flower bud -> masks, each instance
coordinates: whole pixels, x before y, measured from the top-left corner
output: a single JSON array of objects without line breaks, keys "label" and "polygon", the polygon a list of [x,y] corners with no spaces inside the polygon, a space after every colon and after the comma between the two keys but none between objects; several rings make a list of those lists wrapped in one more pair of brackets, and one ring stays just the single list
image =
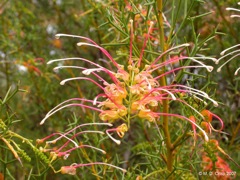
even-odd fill
[{"label": "flower bud", "polygon": [[145,109],[141,109],[138,114],[139,117],[142,118],[146,119],[151,122],[155,121],[155,117],[151,110],[147,109],[143,110]]},{"label": "flower bud", "polygon": [[118,112],[115,110],[105,110],[107,111],[103,111],[103,112],[99,114],[100,119],[104,121],[110,121],[115,120],[119,118]]},{"label": "flower bud", "polygon": [[128,130],[128,128],[126,124],[124,122],[123,124],[117,127],[117,132],[118,136],[122,138],[124,136],[125,132],[129,131]]},{"label": "flower bud", "polygon": [[210,127],[208,123],[203,121],[202,123],[201,121],[201,126],[204,130],[205,132],[209,133],[210,131]]},{"label": "flower bud", "polygon": [[212,121],[212,113],[211,112],[207,110],[203,110],[201,113],[204,117],[205,121],[210,122]]},{"label": "flower bud", "polygon": [[62,166],[60,172],[63,174],[75,175],[76,173],[76,168],[72,166]]}]

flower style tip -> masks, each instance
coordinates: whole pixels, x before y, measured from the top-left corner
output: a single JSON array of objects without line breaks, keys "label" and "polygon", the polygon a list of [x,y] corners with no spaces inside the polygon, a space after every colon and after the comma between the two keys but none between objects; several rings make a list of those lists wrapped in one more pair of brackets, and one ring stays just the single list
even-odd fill
[{"label": "flower style tip", "polygon": [[117,132],[118,135],[121,139],[124,135],[126,131],[127,133],[128,129],[128,126],[124,123],[122,124],[116,128],[106,130],[106,132],[110,139],[111,139],[116,143],[119,145],[121,144],[121,141],[116,139],[111,136],[109,132]]},{"label": "flower style tip", "polygon": [[212,102],[213,102],[214,107],[218,107],[218,103],[217,102],[213,100]]},{"label": "flower style tip", "polygon": [[212,66],[206,66],[206,67],[208,71],[209,72],[213,72],[211,71],[215,68]]},{"label": "flower style tip", "polygon": [[62,80],[60,83],[60,85],[66,85],[64,84],[68,81],[66,80]]},{"label": "flower style tip", "polygon": [[154,25],[154,22],[152,21],[150,21],[150,26]]},{"label": "flower style tip", "polygon": [[217,72],[221,72],[221,67],[217,69]]},{"label": "flower style tip", "polygon": [[238,71],[240,70],[240,66],[235,72],[234,74],[235,76],[238,75]]},{"label": "flower style tip", "polygon": [[109,137],[111,139],[117,144],[120,145],[121,143],[121,141],[114,138],[110,135],[109,130],[106,130],[106,133]]},{"label": "flower style tip", "polygon": [[89,75],[93,72],[95,71],[99,72],[103,69],[101,68],[94,68],[90,69],[86,69],[81,72],[85,75]]},{"label": "flower style tip", "polygon": [[61,36],[61,34],[56,34],[55,37],[57,39],[59,39]]},{"label": "flower style tip", "polygon": [[235,11],[240,12],[240,10],[235,8],[227,7],[226,10],[229,11]]},{"label": "flower style tip", "polygon": [[227,7],[226,10],[229,11],[234,9],[230,7]]},{"label": "flower style tip", "polygon": [[99,48],[101,47],[93,44],[83,42],[79,42],[78,44],[77,42],[77,46],[83,46],[84,45],[91,46]]},{"label": "flower style tip", "polygon": [[41,120],[40,125],[43,125],[48,117],[46,115],[44,119],[42,119],[42,122]]}]

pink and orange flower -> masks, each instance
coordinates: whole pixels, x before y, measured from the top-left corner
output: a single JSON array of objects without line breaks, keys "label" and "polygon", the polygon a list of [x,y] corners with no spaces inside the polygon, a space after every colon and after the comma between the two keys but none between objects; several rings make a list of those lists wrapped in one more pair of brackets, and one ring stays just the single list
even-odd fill
[{"label": "pink and orange flower", "polygon": [[[104,121],[103,125],[111,125],[119,120],[122,124],[116,128],[107,129],[106,134],[116,143],[120,145],[121,141],[114,138],[110,133],[116,132],[121,139],[130,128],[131,123],[135,118],[146,120],[150,122],[154,122],[159,121],[161,116],[168,116],[176,119],[180,119],[191,123],[195,141],[197,136],[197,129],[201,131],[203,139],[207,142],[209,141],[208,133],[212,130],[217,131],[221,131],[223,127],[223,121],[216,115],[207,110],[200,112],[181,97],[188,94],[206,104],[213,103],[214,107],[219,104],[206,93],[200,90],[185,85],[179,84],[161,85],[158,79],[167,78],[167,75],[171,75],[182,69],[197,68],[205,68],[209,73],[213,70],[212,66],[205,65],[200,59],[216,61],[215,58],[204,57],[172,56],[168,53],[178,50],[182,50],[188,47],[188,43],[175,46],[163,52],[150,63],[143,65],[144,51],[152,29],[155,23],[151,22],[147,35],[145,37],[141,51],[138,59],[133,58],[133,22],[131,19],[130,24],[130,35],[129,58],[125,66],[120,64],[112,57],[108,51],[89,38],[81,36],[62,34],[57,34],[56,37],[67,37],[78,38],[84,41],[76,44],[79,46],[87,46],[95,48],[101,51],[109,60],[113,66],[111,69],[104,67],[93,61],[80,57],[75,57],[51,60],[48,64],[56,62],[73,61],[82,61],[94,67],[88,68],[78,66],[59,66],[53,69],[73,68],[81,70],[85,76],[71,78],[65,79],[60,82],[61,85],[74,80],[88,81],[94,84],[103,91],[92,100],[80,98],[74,98],[64,101],[48,112],[40,124],[43,124],[50,116],[63,109],[69,107],[77,106],[90,109],[99,113],[99,119]],[[165,113],[160,111],[162,103],[165,100],[178,102],[186,106],[195,112],[196,116],[187,117],[181,114]],[[74,174],[77,167],[86,166],[82,164],[62,167],[61,172],[64,173]],[[95,148],[86,145],[84,146],[76,146],[64,152],[60,153],[59,149],[50,151],[61,155],[67,155],[72,151],[78,148],[88,147]],[[178,67],[172,68],[175,63],[186,60],[194,62],[196,65]],[[221,124],[221,130],[215,130],[211,125],[212,117],[217,118]],[[55,141],[60,138],[64,138],[68,139],[67,144],[63,145],[65,148],[71,141],[74,145],[73,136],[69,138],[66,134],[54,134],[49,136],[60,135]],[[109,82],[103,77],[99,76],[99,72],[103,72],[107,74],[111,81]],[[163,68],[169,68],[170,66],[172,69],[161,74],[156,73]],[[168,57],[168,61],[160,62],[163,56]],[[208,125],[198,125],[202,120]],[[92,75],[95,77],[85,77]]]}]

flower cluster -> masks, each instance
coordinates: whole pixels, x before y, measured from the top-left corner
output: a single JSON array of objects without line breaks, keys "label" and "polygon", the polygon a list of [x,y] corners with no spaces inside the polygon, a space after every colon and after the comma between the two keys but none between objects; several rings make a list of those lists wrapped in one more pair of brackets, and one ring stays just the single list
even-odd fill
[{"label": "flower cluster", "polygon": [[[106,129],[106,134],[116,143],[120,145],[121,141],[114,138],[110,133],[116,132],[121,139],[129,129],[132,121],[137,118],[153,122],[159,121],[161,116],[166,116],[187,121],[192,124],[195,139],[197,133],[196,128],[200,130],[202,136],[205,141],[209,141],[207,130],[214,130],[211,124],[211,120],[206,118],[210,112],[200,112],[180,96],[191,96],[206,104],[210,101],[215,107],[219,104],[206,93],[200,90],[184,85],[171,83],[170,85],[162,84],[161,80],[169,75],[173,75],[180,70],[185,69],[205,68],[209,73],[213,70],[212,66],[205,65],[201,60],[209,60],[216,61],[215,58],[199,56],[195,57],[191,57],[183,55],[170,57],[169,53],[178,50],[182,51],[190,45],[188,43],[175,46],[161,53],[157,58],[152,61],[144,59],[144,51],[155,23],[151,22],[148,31],[146,35],[138,58],[133,57],[133,41],[134,37],[133,28],[133,22],[131,19],[130,24],[130,35],[129,58],[126,65],[122,65],[116,62],[107,50],[100,46],[95,42],[87,37],[64,34],[57,34],[56,39],[63,36],[77,38],[84,41],[76,44],[79,46],[87,46],[99,49],[110,61],[114,67],[112,68],[107,68],[87,59],[80,57],[75,57],[51,60],[48,64],[56,62],[73,61],[82,61],[94,67],[88,68],[77,66],[69,66],[61,65],[54,68],[54,70],[69,68],[81,70],[85,76],[65,79],[60,82],[61,85],[73,80],[79,80],[90,81],[100,88],[104,92],[99,94],[92,100],[80,98],[73,98],[65,101],[58,105],[47,113],[45,117],[40,124],[43,124],[50,116],[63,109],[68,107],[77,106],[90,109],[99,112],[99,118],[106,124],[114,123],[119,120],[122,124],[116,128]],[[184,105],[194,111],[197,117],[193,116],[189,118],[183,115],[160,111],[163,101],[175,101]],[[52,151],[54,156],[67,156],[71,151],[81,147],[77,146],[64,152],[59,152],[63,149]],[[60,170],[64,173],[75,174],[75,168],[84,165],[74,165],[69,167],[64,167]],[[173,67],[182,61],[192,61],[195,65],[190,65]],[[98,74],[103,71],[112,80],[109,82]],[[198,119],[206,120],[207,126],[198,125]],[[70,138],[63,134],[58,134],[62,138],[67,138],[70,143],[75,135]],[[162,62],[162,57],[168,57],[166,61]],[[162,71],[162,69],[170,69],[169,71]],[[147,64],[141,61],[152,62]],[[219,119],[223,127],[222,119]],[[211,116],[217,116],[211,113]],[[94,77],[88,77],[92,75]]]},{"label": "flower cluster", "polygon": [[[110,60],[117,70],[116,73],[90,60],[78,57],[59,59],[49,61],[48,64],[58,62],[71,60],[78,61],[84,61],[96,67],[92,68],[88,68],[77,66],[59,66],[53,69],[71,68],[80,69],[84,75],[88,76],[91,74],[95,76],[102,84],[89,77],[76,77],[63,80],[60,84],[63,85],[68,81],[77,80],[85,80],[90,81],[102,89],[104,93],[97,95],[94,100],[78,99],[76,98],[68,100],[60,104],[50,111],[41,122],[42,125],[47,118],[63,108],[74,106],[79,106],[100,112],[99,118],[105,122],[113,122],[120,120],[127,124],[127,130],[130,126],[130,122],[133,118],[138,117],[152,122],[157,120],[161,116],[171,116],[189,121],[203,133],[206,141],[208,138],[205,132],[197,123],[186,117],[178,114],[162,113],[157,111],[158,107],[161,106],[163,100],[177,101],[187,106],[193,110],[203,119],[203,115],[197,110],[181,98],[178,98],[178,94],[188,94],[196,98],[205,103],[207,99],[212,102],[214,106],[218,106],[217,102],[211,98],[204,92],[185,85],[178,84],[174,84],[162,86],[159,82],[159,79],[164,78],[169,74],[171,74],[182,69],[199,68],[204,68],[211,73],[214,67],[206,65],[200,61],[200,59],[217,61],[216,59],[208,57],[201,57],[175,56],[164,62],[160,62],[161,58],[168,55],[172,51],[188,47],[190,44],[184,44],[173,47],[162,53],[151,63],[142,67],[142,63],[145,46],[152,28],[153,28],[153,23],[151,23],[141,51],[139,59],[132,58],[132,49],[133,33],[131,27],[130,46],[130,54],[127,67],[119,64],[112,58],[108,51],[89,38],[79,36],[64,34],[59,34],[55,36],[58,38],[62,36],[73,37],[88,41],[89,42],[79,42],[77,46],[90,46],[99,49]],[[162,68],[168,67],[175,63],[185,60],[190,60],[198,65],[184,66],[175,68],[154,77],[154,74]],[[110,83],[97,74],[102,71],[106,73],[111,78],[112,82]],[[82,102],[91,103],[97,107],[90,106],[83,103],[77,103],[65,104],[69,101],[81,100]],[[101,101],[97,101],[101,98],[105,98]],[[133,21],[130,22],[132,26]]]}]

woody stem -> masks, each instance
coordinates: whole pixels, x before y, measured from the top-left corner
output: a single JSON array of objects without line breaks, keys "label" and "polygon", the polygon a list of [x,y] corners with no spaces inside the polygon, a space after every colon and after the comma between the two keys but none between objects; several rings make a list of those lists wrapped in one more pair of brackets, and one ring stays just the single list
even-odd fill
[{"label": "woody stem", "polygon": [[[172,146],[168,123],[168,116],[163,116],[163,129],[167,151],[167,168],[169,172],[172,172],[173,168],[173,145]],[[159,29],[160,45],[162,49],[162,53],[166,51],[167,49],[167,44],[165,43],[164,34],[163,16],[162,13],[163,8],[163,4],[162,0],[157,0],[157,16]],[[168,103],[169,105],[169,101],[170,100],[166,99],[164,100],[163,101],[163,113],[169,113],[169,108]],[[166,78],[167,77],[163,76],[160,78],[160,82],[161,86],[165,86],[167,85]],[[166,61],[166,56],[165,54],[162,58],[162,63]],[[161,70],[161,73],[163,73],[166,71],[164,66]]]}]

